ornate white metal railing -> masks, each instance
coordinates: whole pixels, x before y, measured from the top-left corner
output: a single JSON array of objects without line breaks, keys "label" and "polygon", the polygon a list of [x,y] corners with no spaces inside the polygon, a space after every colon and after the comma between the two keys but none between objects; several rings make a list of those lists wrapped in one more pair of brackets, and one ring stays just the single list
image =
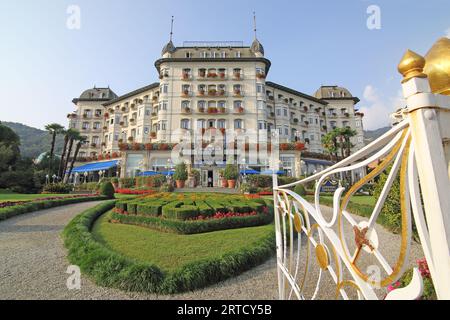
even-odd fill
[{"label": "ornate white metal railing", "polygon": [[[328,282],[334,283],[333,294],[338,298],[348,299],[354,297],[369,299],[378,299],[383,296],[380,290],[397,281],[405,271],[410,250],[412,222],[414,221],[423,251],[429,267],[438,298],[450,300],[450,180],[447,166],[449,162],[448,130],[442,129],[450,125],[450,97],[432,93],[427,78],[422,72],[426,60],[409,50],[403,60],[403,90],[408,106],[396,115],[401,121],[388,132],[361,150],[329,168],[303,180],[282,186],[277,186],[277,176],[273,175],[279,295],[279,299],[316,299],[326,273],[329,277]],[[400,175],[401,233],[395,262],[386,259],[385,243],[381,243],[374,227],[396,177]],[[361,188],[390,167],[384,187],[369,217],[357,222],[347,210],[350,199]],[[347,189],[340,186],[334,193],[332,212],[323,213],[320,204],[320,189],[328,178],[362,168],[376,161],[380,162],[372,171]],[[386,299],[415,299],[421,296],[423,284],[420,272],[415,267],[411,283],[404,288],[394,290],[387,294]],[[310,203],[301,196],[290,190],[294,186],[315,181],[314,203]],[[360,261],[363,255],[369,263]],[[316,283],[311,288],[311,280]]]}]

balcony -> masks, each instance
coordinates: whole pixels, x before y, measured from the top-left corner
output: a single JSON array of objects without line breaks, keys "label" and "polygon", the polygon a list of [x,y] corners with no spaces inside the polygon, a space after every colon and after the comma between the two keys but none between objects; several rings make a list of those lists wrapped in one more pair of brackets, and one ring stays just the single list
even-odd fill
[{"label": "balcony", "polygon": [[191,114],[192,112],[191,108],[187,107],[182,107],[181,112],[183,114]]},{"label": "balcony", "polygon": [[245,96],[244,95],[243,91],[239,89],[240,90],[235,89],[233,92],[233,96],[235,97],[239,97],[238,98]]},{"label": "balcony", "polygon": [[193,80],[192,79],[192,74],[188,73],[183,73],[181,79],[185,81]]},{"label": "balcony", "polygon": [[243,75],[242,73],[234,72],[233,73],[233,80],[241,80],[243,79]]},{"label": "balcony", "polygon": [[243,107],[236,107],[233,109],[233,113],[238,114],[243,114],[245,111]]},{"label": "balcony", "polygon": [[187,98],[192,96],[192,92],[188,90],[184,90],[183,89],[182,94],[181,96]]},{"label": "balcony", "polygon": [[75,113],[69,113],[67,116],[67,118],[72,119],[76,119],[77,118],[77,114]]}]

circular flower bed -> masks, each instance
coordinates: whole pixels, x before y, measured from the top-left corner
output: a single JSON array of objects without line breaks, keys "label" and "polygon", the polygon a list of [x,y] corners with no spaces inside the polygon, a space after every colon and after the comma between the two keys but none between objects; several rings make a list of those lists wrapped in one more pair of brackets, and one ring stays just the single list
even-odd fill
[{"label": "circular flower bed", "polygon": [[[211,196],[199,195],[194,199],[189,195],[180,195],[161,194],[128,201],[107,201],[96,207],[88,210],[76,217],[64,230],[64,240],[69,253],[68,257],[71,263],[79,266],[82,272],[90,276],[98,285],[117,288],[129,291],[139,291],[168,294],[192,290],[207,286],[237,275],[260,264],[273,255],[275,251],[275,236],[273,226],[266,225],[243,229],[225,230],[194,234],[173,234],[126,224],[114,224],[111,217],[116,215],[123,218],[150,219],[173,223],[192,225],[200,229],[211,223],[227,221],[227,219],[250,219],[269,216],[266,204],[251,201],[243,197],[215,195],[218,205],[228,205],[232,208],[242,210],[235,216],[217,217],[212,206],[204,205]],[[147,205],[146,210],[151,213],[150,207],[153,203],[152,212],[161,212],[160,215],[146,216],[129,214],[128,210],[137,210],[138,205]],[[197,217],[190,214],[191,220],[178,219],[176,209],[184,206],[198,213]],[[210,213],[208,219],[198,221],[199,211],[206,212],[207,207]],[[174,218],[164,218],[162,213],[168,213]],[[194,204],[184,204],[189,198]],[[241,199],[242,204],[232,201]],[[123,209],[123,213],[112,212]],[[250,212],[246,207],[253,207]],[[224,203],[218,199],[226,199]]]}]

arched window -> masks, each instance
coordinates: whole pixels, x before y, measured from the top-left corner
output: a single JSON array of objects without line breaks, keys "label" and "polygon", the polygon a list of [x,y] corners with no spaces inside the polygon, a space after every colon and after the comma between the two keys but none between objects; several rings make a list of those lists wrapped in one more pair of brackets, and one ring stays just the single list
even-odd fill
[{"label": "arched window", "polygon": [[181,104],[182,109],[185,109],[190,107],[190,101],[182,101]]},{"label": "arched window", "polygon": [[242,124],[244,124],[242,119],[235,119],[234,122],[234,129],[243,129],[244,127],[244,125]]},{"label": "arched window", "polygon": [[190,129],[190,120],[188,119],[182,119],[181,122],[181,128],[184,129]]},{"label": "arched window", "polygon": [[225,129],[226,127],[226,120],[224,119],[221,119],[217,120],[217,127],[220,129]]},{"label": "arched window", "polygon": [[197,122],[197,129],[205,129],[206,127],[206,121],[203,119],[198,119]]}]

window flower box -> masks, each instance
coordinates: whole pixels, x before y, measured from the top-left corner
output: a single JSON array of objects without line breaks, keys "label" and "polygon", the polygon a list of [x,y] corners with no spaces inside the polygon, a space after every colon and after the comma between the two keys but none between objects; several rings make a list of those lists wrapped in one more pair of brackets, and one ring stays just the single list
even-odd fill
[{"label": "window flower box", "polygon": [[226,108],[224,107],[219,107],[218,109],[219,113],[223,113],[222,114],[226,113]]},{"label": "window flower box", "polygon": [[132,123],[136,122],[135,121],[134,117],[133,119],[132,117],[129,121]]},{"label": "window flower box", "polygon": [[220,72],[219,75],[220,78],[223,79],[225,78],[225,73],[224,72]]},{"label": "window flower box", "polygon": [[237,96],[241,96],[241,90],[234,90],[234,95]]},{"label": "window flower box", "polygon": [[130,142],[134,141],[134,139],[132,136],[128,137],[127,141],[128,140]]},{"label": "window flower box", "polygon": [[204,96],[205,94],[205,90],[199,90],[199,92],[198,92],[200,96]]},{"label": "window flower box", "polygon": [[225,94],[225,90],[219,90],[218,93],[219,96],[224,96]]},{"label": "window flower box", "polygon": [[234,79],[236,79],[237,80],[241,78],[241,74],[239,72],[235,72],[233,73]]},{"label": "window flower box", "polygon": [[213,96],[214,96],[218,93],[217,92],[215,89],[212,89],[208,90],[208,95]]},{"label": "window flower box", "polygon": [[153,112],[151,113],[152,117],[153,117],[157,116],[157,112]]},{"label": "window flower box", "polygon": [[184,97],[188,97],[189,95],[189,90],[183,90],[183,95]]},{"label": "window flower box", "polygon": [[198,107],[198,111],[201,113],[204,113],[205,112],[205,108],[203,107]]},{"label": "window flower box", "polygon": [[207,74],[207,77],[210,78],[217,78],[217,73],[211,72]]},{"label": "window flower box", "polygon": [[97,145],[96,143],[91,143],[91,147],[95,148]]},{"label": "window flower box", "polygon": [[207,113],[209,114],[213,114],[218,113],[218,109],[214,107],[208,107]]},{"label": "window flower box", "polygon": [[157,133],[153,131],[153,132],[150,133],[150,137],[153,139],[155,139],[157,137]]}]

